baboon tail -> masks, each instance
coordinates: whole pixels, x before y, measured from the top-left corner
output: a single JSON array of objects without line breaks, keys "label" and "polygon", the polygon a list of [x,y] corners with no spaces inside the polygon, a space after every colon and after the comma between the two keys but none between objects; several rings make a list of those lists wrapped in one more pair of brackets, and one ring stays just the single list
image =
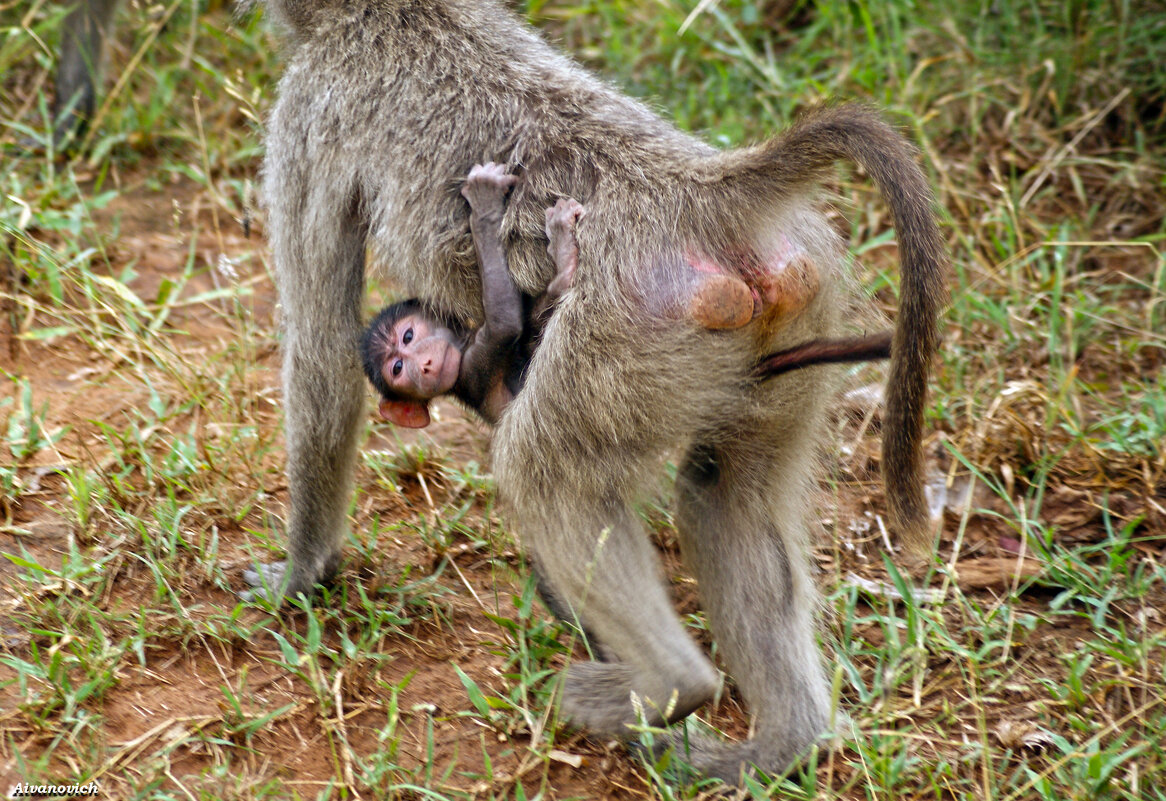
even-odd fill
[{"label": "baboon tail", "polygon": [[860,166],[874,180],[890,207],[901,253],[901,284],[900,307],[891,350],[891,368],[886,398],[883,451],[883,472],[892,523],[900,533],[908,553],[917,558],[931,548],[931,526],[924,496],[921,442],[930,368],[938,342],[937,317],[946,297],[947,251],[935,218],[935,201],[927,179],[914,161],[915,149],[875,111],[859,104],[824,107],[803,117],[788,130],[761,145],[727,152],[710,160],[702,178],[753,199],[797,193],[819,179],[838,159],[847,158]]}]

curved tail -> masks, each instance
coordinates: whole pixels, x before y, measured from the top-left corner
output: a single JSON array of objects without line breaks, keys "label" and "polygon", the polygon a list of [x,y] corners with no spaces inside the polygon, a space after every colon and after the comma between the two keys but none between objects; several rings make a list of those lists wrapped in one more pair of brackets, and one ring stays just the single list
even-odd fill
[{"label": "curved tail", "polygon": [[913,147],[873,109],[852,105],[829,106],[804,116],[787,131],[760,145],[724,153],[708,165],[717,172],[702,177],[753,199],[798,191],[821,178],[838,159],[846,158],[857,164],[875,181],[891,210],[901,253],[901,285],[900,308],[893,338],[884,423],[883,472],[891,518],[910,556],[919,556],[931,547],[931,526],[923,492],[922,431],[931,362],[938,344],[937,317],[947,297],[945,282],[948,265],[946,249],[934,214],[934,195],[921,169],[915,164]]}]

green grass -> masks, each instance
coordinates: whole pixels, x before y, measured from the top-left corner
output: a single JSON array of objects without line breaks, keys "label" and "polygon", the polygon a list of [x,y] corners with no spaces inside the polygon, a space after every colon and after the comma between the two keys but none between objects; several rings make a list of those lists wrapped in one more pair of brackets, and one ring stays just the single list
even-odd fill
[{"label": "green grass", "polygon": [[[555,678],[578,644],[538,604],[517,544],[501,524],[480,434],[447,422],[441,441],[407,439],[373,424],[360,462],[342,576],[319,596],[281,615],[237,602],[242,567],[281,555],[284,501],[275,294],[255,196],[265,116],[281,69],[278,40],[255,15],[235,19],[221,3],[167,3],[122,11],[99,117],[70,161],[52,152],[46,109],[62,9],[44,3],[0,5],[0,524],[0,791],[10,782],[100,783],[105,797],[135,799],[701,797],[713,789],[677,767],[580,738],[556,720]],[[746,796],[816,799],[1166,799],[1166,222],[1166,14],[1156,2],[935,0],[829,3],[723,0],[692,15],[694,2],[546,1],[522,9],[580,60],[688,129],[726,147],[764,137],[805,108],[834,97],[877,102],[916,140],[939,195],[953,257],[952,291],[929,418],[929,456],[949,496],[932,595],[915,598],[884,553],[875,430],[840,418],[828,456],[822,495],[823,637],[840,706],[855,722],[853,739],[827,742],[790,776],[751,781]],[[894,311],[899,277],[886,209],[863,177],[845,174],[831,185],[853,242],[857,278],[876,306]],[[643,513],[670,554],[674,549],[666,490]],[[742,735],[731,694],[704,722]],[[1021,551],[1037,561],[1021,575],[1007,568]],[[696,637],[709,637],[699,613],[687,615]]]}]

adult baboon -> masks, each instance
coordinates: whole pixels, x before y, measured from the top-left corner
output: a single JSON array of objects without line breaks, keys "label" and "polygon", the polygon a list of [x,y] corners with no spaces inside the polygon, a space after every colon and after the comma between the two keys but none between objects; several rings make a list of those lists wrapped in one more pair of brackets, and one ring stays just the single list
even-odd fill
[{"label": "adult baboon", "polygon": [[[633,695],[652,722],[679,720],[714,696],[719,675],[676,617],[632,503],[664,454],[681,447],[677,522],[683,555],[694,572],[720,653],[755,715],[753,739],[737,745],[695,741],[689,758],[699,770],[734,781],[751,763],[770,771],[788,766],[828,725],[829,695],[814,637],[805,507],[831,370],[798,370],[761,384],[744,379],[762,354],[841,332],[842,297],[839,239],[814,203],[814,183],[839,158],[853,158],[873,177],[890,203],[903,257],[902,285],[885,419],[884,465],[893,524],[913,543],[927,539],[918,445],[946,261],[929,188],[905,141],[868,109],[848,105],[821,110],[764,144],[722,153],[678,130],[560,55],[493,0],[269,0],[268,6],[291,33],[288,67],[269,123],[265,171],[268,223],[283,307],[286,432],[290,496],[289,561],[248,577],[289,593],[305,592],[337,567],[363,403],[362,373],[357,354],[366,248],[404,288],[458,319],[481,319],[478,279],[459,185],[472,164],[489,160],[523,165],[523,181],[512,193],[503,224],[512,276],[521,291],[537,295],[553,277],[544,234],[544,209],[558,197],[573,196],[589,208],[577,229],[580,256],[574,284],[548,322],[524,387],[502,416],[494,440],[494,474],[513,523],[552,589],[616,661],[574,664],[565,677],[561,709],[574,723],[601,734],[626,735],[636,716]],[[735,331],[710,332],[667,314],[644,314],[645,272],[658,283],[663,264],[685,273],[702,260],[756,281],[760,274],[781,282],[803,258],[818,267],[818,283],[799,313],[760,320]]]}]

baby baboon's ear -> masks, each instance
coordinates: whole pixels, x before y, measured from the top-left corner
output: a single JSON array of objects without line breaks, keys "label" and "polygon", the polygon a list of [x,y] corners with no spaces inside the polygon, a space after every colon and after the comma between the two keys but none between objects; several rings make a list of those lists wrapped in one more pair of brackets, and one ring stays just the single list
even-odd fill
[{"label": "baby baboon's ear", "polygon": [[431,419],[427,402],[418,400],[382,399],[379,405],[379,412],[382,417],[395,425],[410,428],[423,428],[429,426]]}]

